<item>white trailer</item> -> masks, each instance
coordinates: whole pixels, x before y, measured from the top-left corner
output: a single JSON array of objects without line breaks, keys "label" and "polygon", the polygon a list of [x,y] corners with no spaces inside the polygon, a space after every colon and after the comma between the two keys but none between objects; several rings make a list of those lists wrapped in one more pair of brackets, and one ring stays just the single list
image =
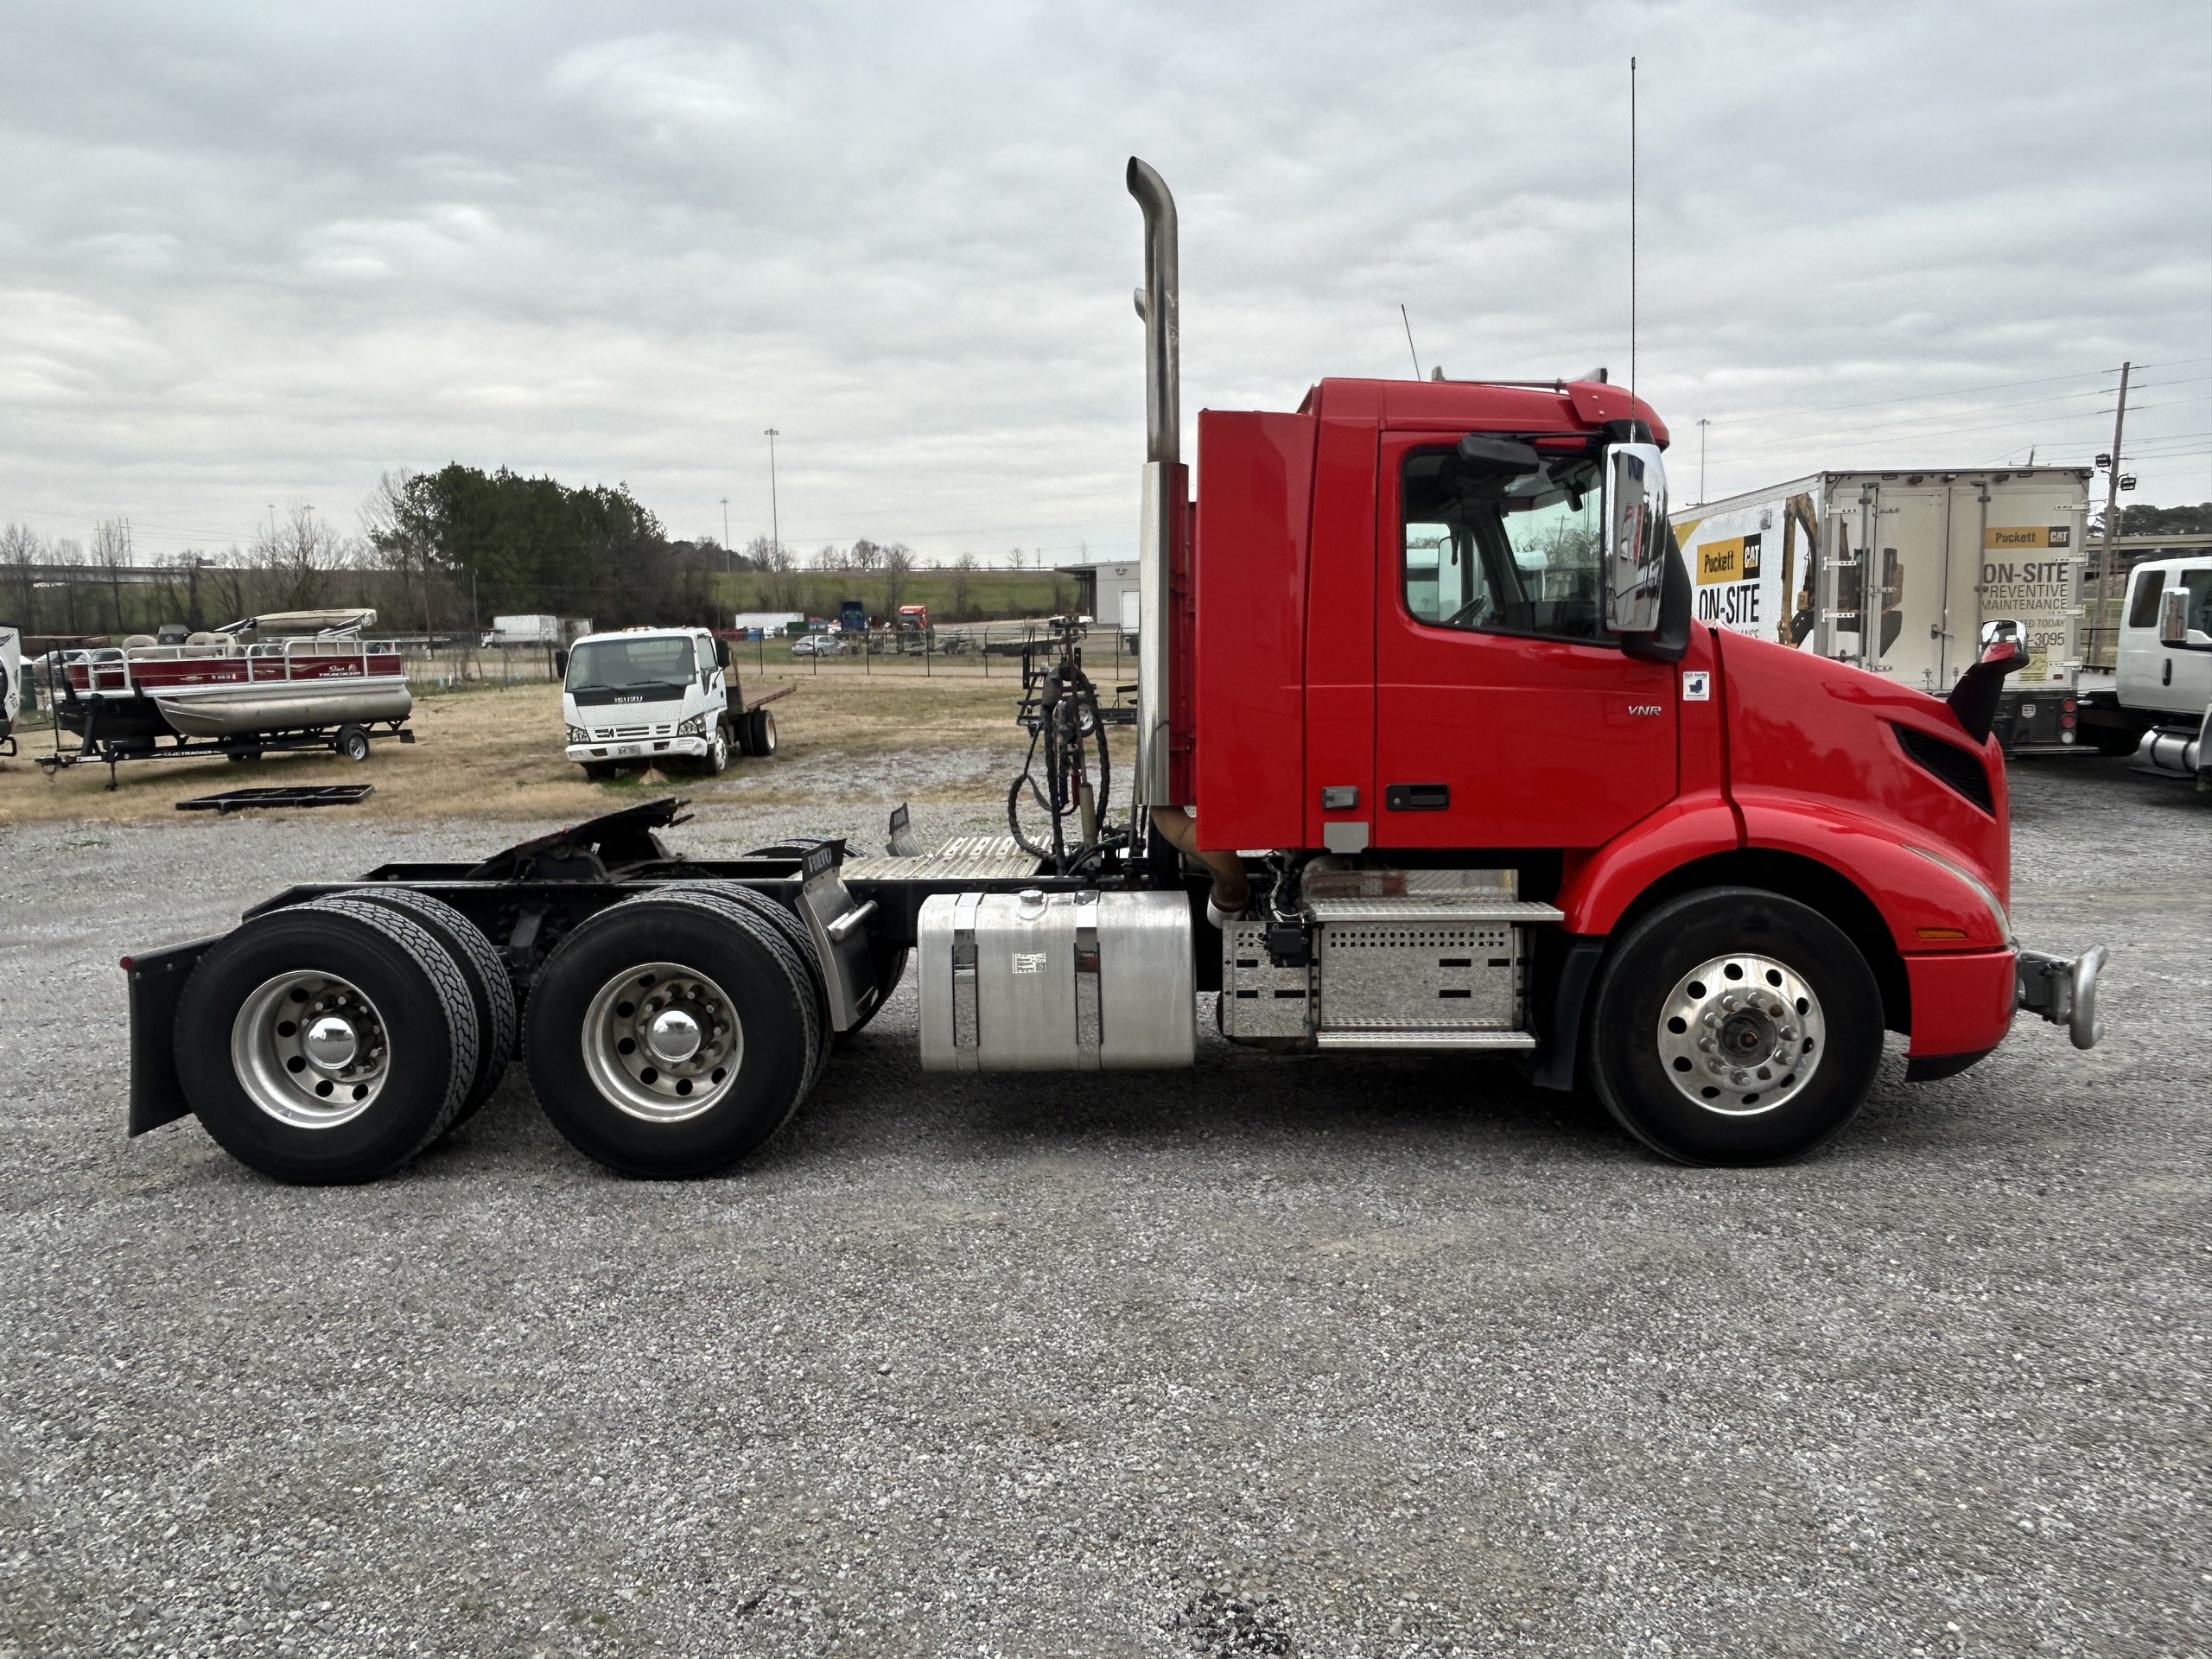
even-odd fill
[{"label": "white trailer", "polygon": [[1943,696],[1980,654],[1986,630],[2018,637],[2029,658],[2005,694],[1996,732],[2006,748],[2065,747],[2076,741],[2076,698],[2086,690],[2081,671],[2082,569],[2090,472],[2083,467],[2036,467],[1952,471],[1825,471],[1670,514],[1696,595],[1696,616],[1712,625],[1805,650]]},{"label": "white trailer", "polygon": [[20,632],[10,626],[0,625],[0,754],[12,755],[17,751],[12,728],[21,709],[22,672]]}]

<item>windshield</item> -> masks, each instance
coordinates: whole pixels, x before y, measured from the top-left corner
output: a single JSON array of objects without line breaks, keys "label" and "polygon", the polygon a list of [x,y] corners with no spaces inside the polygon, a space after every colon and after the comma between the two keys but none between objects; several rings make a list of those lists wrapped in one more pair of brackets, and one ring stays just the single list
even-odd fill
[{"label": "windshield", "polygon": [[694,666],[693,646],[688,635],[645,636],[587,641],[573,648],[564,685],[571,693],[592,690],[633,690],[662,687],[680,689],[690,680]]},{"label": "windshield", "polygon": [[1408,456],[1403,475],[1405,598],[1408,610],[1421,621],[1449,627],[1605,640],[1598,594],[1602,493],[1599,460],[1587,453],[1547,454],[1541,471],[1510,479],[1462,465],[1450,450],[1423,450]]}]

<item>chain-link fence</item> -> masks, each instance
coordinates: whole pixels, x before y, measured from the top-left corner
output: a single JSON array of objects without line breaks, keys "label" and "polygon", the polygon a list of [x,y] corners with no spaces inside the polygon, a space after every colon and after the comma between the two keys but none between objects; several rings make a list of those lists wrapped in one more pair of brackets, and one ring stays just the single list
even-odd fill
[{"label": "chain-link fence", "polygon": [[[742,671],[774,674],[1004,677],[1018,686],[1025,653],[1044,654],[1056,647],[1047,620],[940,625],[932,628],[817,632],[796,636],[760,636],[732,642],[733,658]],[[1137,663],[1135,638],[1117,627],[1091,627],[1081,642],[1085,668],[1105,699],[1124,681],[1135,681]]]}]

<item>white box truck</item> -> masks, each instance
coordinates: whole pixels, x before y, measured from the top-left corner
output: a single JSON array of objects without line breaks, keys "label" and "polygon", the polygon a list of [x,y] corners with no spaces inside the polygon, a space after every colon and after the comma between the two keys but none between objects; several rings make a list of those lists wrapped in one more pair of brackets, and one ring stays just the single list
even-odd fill
[{"label": "white box truck", "polygon": [[2108,677],[2084,685],[2080,664],[2082,550],[2085,541],[2089,470],[2072,467],[1947,471],[1826,471],[1670,513],[1701,620],[1842,661],[1941,696],[1979,656],[1986,632],[2018,638],[2029,660],[2006,690],[1995,730],[2006,749],[2065,747],[2081,741],[2079,699],[2089,690],[2109,696]]},{"label": "white box truck", "polygon": [[0,754],[13,755],[17,752],[12,728],[22,708],[22,672],[20,632],[10,626],[0,625]]}]

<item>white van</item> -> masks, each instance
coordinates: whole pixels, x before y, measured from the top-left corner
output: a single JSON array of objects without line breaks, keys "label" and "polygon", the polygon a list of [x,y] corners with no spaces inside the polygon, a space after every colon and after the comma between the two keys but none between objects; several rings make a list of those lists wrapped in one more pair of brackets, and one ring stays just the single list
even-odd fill
[{"label": "white van", "polygon": [[789,684],[747,696],[725,643],[703,628],[636,628],[581,638],[567,652],[563,696],[567,756],[596,780],[639,773],[652,766],[713,776],[725,770],[734,752],[766,757],[778,746],[773,715],[766,705],[790,693]]}]

